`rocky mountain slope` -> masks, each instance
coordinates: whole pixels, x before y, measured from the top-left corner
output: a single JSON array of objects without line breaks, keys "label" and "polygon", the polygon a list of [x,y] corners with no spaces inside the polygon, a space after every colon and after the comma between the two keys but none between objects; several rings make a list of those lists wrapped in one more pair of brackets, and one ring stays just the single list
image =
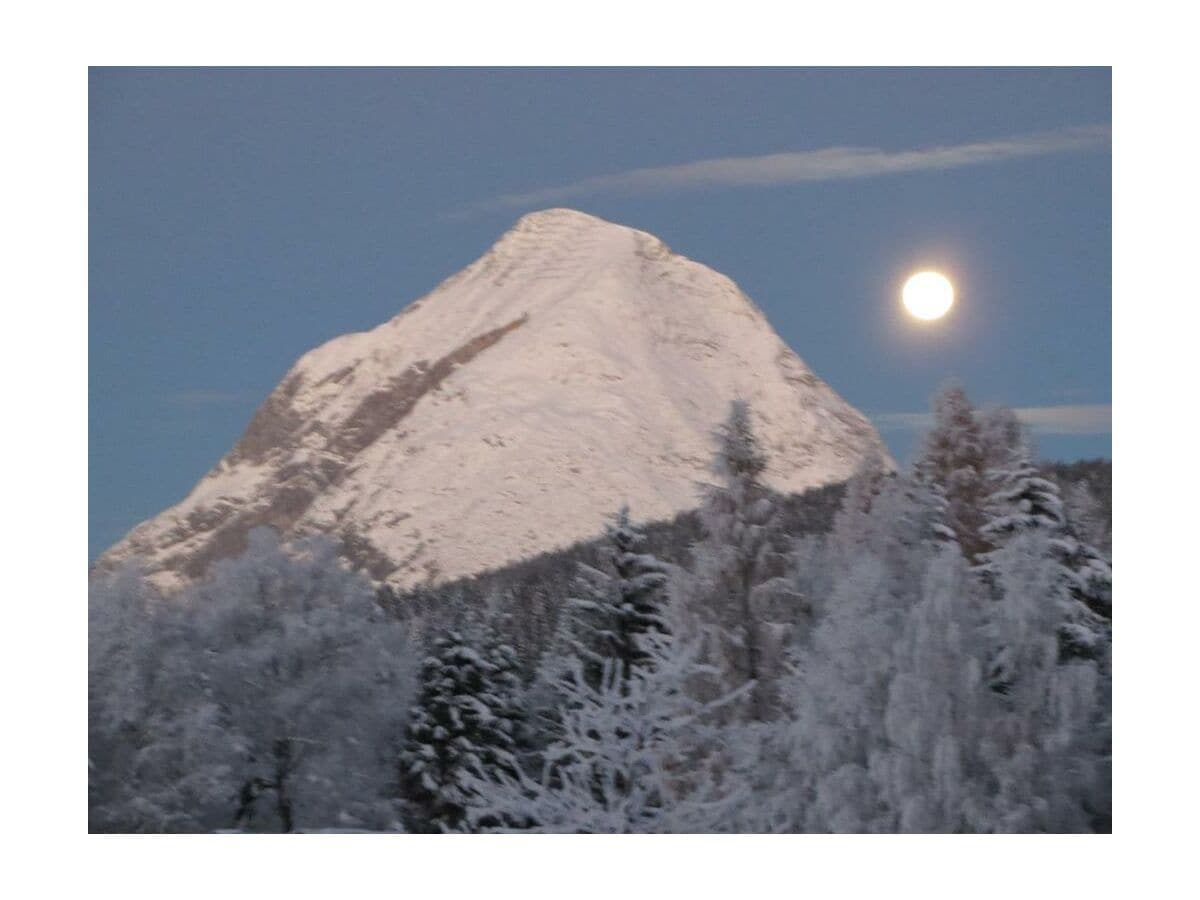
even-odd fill
[{"label": "rocky mountain slope", "polygon": [[302,356],[259,409],[241,439],[182,502],[140,525],[100,559],[98,570],[135,560],[165,588],[202,576],[213,561],[240,553],[250,528],[266,524],[286,534],[319,530],[341,537],[353,563],[397,587],[455,577],[495,567],[592,536],[619,505],[627,501],[638,520],[666,519],[697,504],[697,484],[709,478],[713,431],[737,395],[749,399],[771,464],[767,480],[780,491],[796,492],[847,478],[865,453],[887,454],[869,422],[812,373],[781,340],[758,309],[727,277],[673,252],[652,235],[570,210],[556,209],[526,215],[481,258],[371,332],[341,336]]}]

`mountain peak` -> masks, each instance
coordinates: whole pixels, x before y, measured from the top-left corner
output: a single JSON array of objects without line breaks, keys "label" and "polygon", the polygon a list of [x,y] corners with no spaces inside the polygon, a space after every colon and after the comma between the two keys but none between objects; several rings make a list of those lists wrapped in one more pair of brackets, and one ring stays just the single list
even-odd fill
[{"label": "mountain peak", "polygon": [[695,484],[708,478],[712,432],[736,396],[748,399],[771,464],[766,479],[779,490],[797,491],[848,477],[865,454],[887,454],[870,424],[814,375],[780,339],[751,301],[725,276],[671,251],[651,234],[568,209],[551,209],[525,215],[482,257],[374,331],[337,338],[303,356],[262,405],[239,442],[181,503],[135,529],[101,559],[101,569],[137,559],[166,587],[200,577],[214,561],[239,553],[251,528],[267,524],[286,534],[320,531],[340,537],[351,561],[382,581],[401,584],[468,574],[593,536],[612,512],[628,501],[637,519],[667,518],[696,504]]},{"label": "mountain peak", "polygon": [[613,222],[594,215],[569,208],[551,208],[528,213],[520,217],[506,235],[514,233],[532,233],[550,239],[560,236],[570,239],[588,231],[606,231],[613,234],[642,235],[657,241],[656,237],[632,227]]},{"label": "mountain peak", "polygon": [[506,263],[528,264],[541,269],[543,275],[563,271],[571,266],[594,270],[597,266],[630,264],[640,257],[668,256],[670,249],[655,235],[569,208],[552,208],[525,214],[501,237],[481,262],[486,263],[489,259]]},{"label": "mountain peak", "polygon": [[549,227],[587,224],[633,230],[627,226],[620,225],[591,214],[565,207],[554,207],[530,212],[523,215],[518,219],[514,227],[518,228],[527,227]]}]

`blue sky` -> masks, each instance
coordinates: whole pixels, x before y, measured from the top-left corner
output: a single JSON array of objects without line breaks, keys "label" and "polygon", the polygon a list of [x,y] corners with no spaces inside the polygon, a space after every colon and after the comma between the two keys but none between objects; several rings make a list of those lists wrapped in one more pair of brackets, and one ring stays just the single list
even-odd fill
[{"label": "blue sky", "polygon": [[[676,250],[729,275],[762,307],[780,334],[819,375],[877,422],[898,459],[911,456],[930,396],[946,378],[957,377],[978,404],[1004,403],[1027,411],[1042,455],[1067,459],[1111,454],[1106,412],[1111,397],[1111,78],[1108,69],[572,70],[370,70],[92,69],[89,78],[89,553],[93,557],[138,522],[181,498],[234,442],[258,405],[300,353],[338,334],[377,326],[479,255],[524,211],[567,205],[657,234]],[[960,301],[947,320],[919,329],[899,313],[896,300],[904,275],[920,267],[937,267],[954,277]]]}]

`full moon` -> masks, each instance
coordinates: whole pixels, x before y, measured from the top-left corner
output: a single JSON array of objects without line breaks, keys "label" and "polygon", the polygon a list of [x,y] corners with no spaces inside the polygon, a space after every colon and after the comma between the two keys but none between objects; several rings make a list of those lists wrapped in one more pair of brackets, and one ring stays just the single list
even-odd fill
[{"label": "full moon", "polygon": [[922,320],[934,320],[940,318],[948,312],[954,301],[954,288],[950,281],[940,273],[933,271],[922,271],[911,276],[903,286],[902,297],[904,307],[915,317]]}]

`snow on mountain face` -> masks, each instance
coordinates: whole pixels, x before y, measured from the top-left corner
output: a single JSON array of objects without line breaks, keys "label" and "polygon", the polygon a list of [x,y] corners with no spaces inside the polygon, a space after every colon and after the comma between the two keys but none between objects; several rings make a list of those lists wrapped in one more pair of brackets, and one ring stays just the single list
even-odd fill
[{"label": "snow on mountain face", "polygon": [[798,491],[848,477],[864,454],[887,452],[867,420],[812,374],[729,278],[672,252],[654,236],[570,210],[556,209],[526,215],[482,257],[394,318],[369,332],[341,336],[304,355],[262,405],[238,443],[182,502],[139,526],[100,559],[100,570],[133,559],[166,588],[200,577],[215,560],[240,553],[250,528],[266,523],[286,534],[320,531],[343,539],[348,557],[380,580],[403,585],[473,573],[593,536],[624,501],[639,520],[664,519],[697,504],[697,483],[709,479],[714,431],[736,396],[749,399],[770,465],[767,481],[779,490]]}]

